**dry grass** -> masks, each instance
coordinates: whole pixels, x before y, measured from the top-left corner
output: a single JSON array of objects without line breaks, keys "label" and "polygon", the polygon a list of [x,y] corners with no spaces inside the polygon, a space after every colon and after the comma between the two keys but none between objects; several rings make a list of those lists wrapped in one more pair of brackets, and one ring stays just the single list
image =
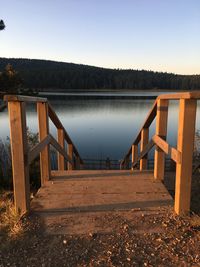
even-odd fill
[{"label": "dry grass", "polygon": [[200,227],[200,216],[196,214],[195,214],[191,216],[189,221],[190,221],[191,226],[196,227]]},{"label": "dry grass", "polygon": [[0,234],[1,236],[5,235],[8,236],[12,236],[20,234],[22,231],[22,225],[21,223],[19,214],[15,211],[13,200],[13,196],[12,192],[8,191],[3,191],[5,192],[0,192]]}]

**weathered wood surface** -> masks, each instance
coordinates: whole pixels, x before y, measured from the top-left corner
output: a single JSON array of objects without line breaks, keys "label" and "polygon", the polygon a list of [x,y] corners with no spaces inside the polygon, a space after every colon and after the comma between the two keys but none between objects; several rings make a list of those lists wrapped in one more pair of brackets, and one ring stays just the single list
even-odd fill
[{"label": "weathered wood surface", "polygon": [[[85,233],[85,227],[93,221],[98,221],[102,214],[107,214],[113,212],[130,212],[139,211],[144,213],[153,212],[165,212],[172,207],[173,202],[171,197],[161,181],[154,181],[153,176],[153,172],[145,171],[144,172],[125,170],[119,171],[115,170],[95,171],[82,170],[80,171],[52,171],[51,175],[52,180],[47,182],[38,192],[32,201],[31,206],[32,211],[38,214],[43,218],[48,230],[52,224],[56,226],[59,220],[61,231],[63,226],[67,235],[73,232]],[[60,221],[61,216],[62,220]]]},{"label": "weathered wood surface", "polygon": [[14,95],[5,95],[3,99],[5,100],[3,101],[12,102],[36,102],[34,103],[41,102],[47,102],[47,98],[35,97],[30,96]]}]

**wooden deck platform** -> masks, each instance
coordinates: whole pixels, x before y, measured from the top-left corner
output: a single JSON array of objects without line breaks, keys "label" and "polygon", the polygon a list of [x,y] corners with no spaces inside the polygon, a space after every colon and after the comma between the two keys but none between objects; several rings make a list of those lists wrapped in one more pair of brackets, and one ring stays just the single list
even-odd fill
[{"label": "wooden deck platform", "polygon": [[121,213],[125,217],[130,216],[130,212],[135,212],[150,213],[154,212],[161,213],[172,208],[173,200],[162,182],[153,180],[153,173],[149,171],[142,172],[126,170],[109,170],[89,171],[83,170],[81,171],[66,171],[52,172],[53,178],[40,188],[34,199],[32,200],[31,205],[32,212],[41,216],[44,220],[48,232],[56,233],[75,234],[81,234],[100,231],[106,232],[111,226],[102,222],[102,218],[109,214]]}]

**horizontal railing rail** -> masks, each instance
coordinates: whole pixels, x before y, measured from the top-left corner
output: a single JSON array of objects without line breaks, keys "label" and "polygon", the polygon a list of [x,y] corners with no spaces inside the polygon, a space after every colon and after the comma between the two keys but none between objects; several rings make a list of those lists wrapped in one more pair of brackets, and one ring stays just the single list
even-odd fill
[{"label": "horizontal railing rail", "polygon": [[[29,174],[29,166],[33,160],[37,158],[40,154],[40,163],[41,183],[42,187],[51,177],[50,149],[50,145],[54,147],[58,154],[58,171],[79,169],[84,163],[77,149],[68,134],[52,107],[46,98],[35,97],[16,95],[5,95],[4,100],[8,105],[10,125],[10,135],[12,159],[13,178],[15,206],[16,210],[22,214],[28,212],[30,208],[30,197]],[[28,146],[26,120],[26,104],[30,102],[37,104],[37,110],[39,130],[39,143],[29,150]],[[49,133],[49,118],[53,122],[57,129],[57,140]],[[67,146],[67,152],[66,149],[66,144]]]},{"label": "horizontal railing rail", "polygon": [[[154,178],[160,180],[164,180],[165,160],[165,153],[176,163],[176,175],[175,198],[175,210],[177,214],[188,213],[190,210],[191,188],[192,166],[194,142],[195,130],[196,114],[197,100],[200,99],[200,92],[182,92],[184,93],[166,94],[158,96],[153,105],[144,123],[139,132],[121,163],[121,169],[127,169],[130,156],[131,156],[131,168],[134,169],[139,161],[139,167],[141,171],[147,169],[148,155],[149,151],[155,146],[154,161]],[[169,100],[179,100],[179,120],[178,125],[177,148],[172,147],[166,142],[167,133],[168,111]],[[154,120],[156,118],[156,127],[155,134],[149,142],[149,128]],[[140,153],[138,153],[138,146],[140,142]]]}]

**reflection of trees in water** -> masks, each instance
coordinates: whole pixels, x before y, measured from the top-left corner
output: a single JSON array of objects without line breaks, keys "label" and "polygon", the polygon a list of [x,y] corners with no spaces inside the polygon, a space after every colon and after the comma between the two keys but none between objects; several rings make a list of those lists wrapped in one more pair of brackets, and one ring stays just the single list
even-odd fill
[{"label": "reflection of trees in water", "polygon": [[132,111],[144,109],[149,109],[153,103],[153,100],[117,100],[115,99],[111,100],[106,100],[98,99],[94,100],[88,99],[90,100],[60,100],[50,101],[55,109],[60,112],[65,111],[88,111],[92,110],[92,112],[102,110],[110,110],[118,112],[121,111],[127,112],[129,110],[134,110]]}]

